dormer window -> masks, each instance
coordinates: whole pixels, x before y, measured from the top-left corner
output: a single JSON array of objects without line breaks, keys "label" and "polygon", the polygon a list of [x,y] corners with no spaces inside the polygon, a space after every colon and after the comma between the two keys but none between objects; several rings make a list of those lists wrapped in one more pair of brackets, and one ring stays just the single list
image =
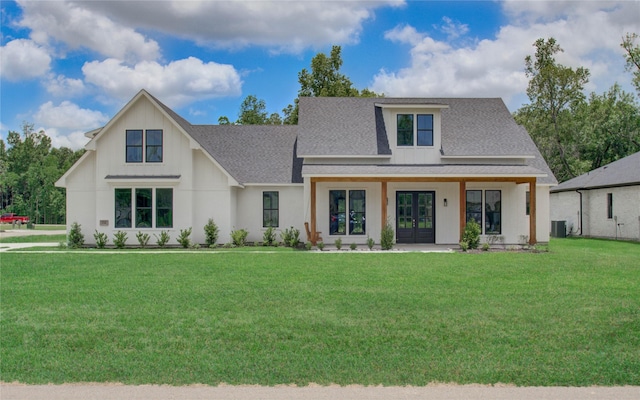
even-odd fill
[{"label": "dormer window", "polygon": [[151,163],[159,163],[163,161],[163,131],[155,129],[156,130],[146,130],[143,136],[143,130],[126,130],[126,163],[140,163],[144,162]]},{"label": "dormer window", "polygon": [[[434,146],[434,139],[433,114],[397,114],[397,146],[414,146],[415,142],[418,146]],[[418,122],[414,125],[414,118]]]}]

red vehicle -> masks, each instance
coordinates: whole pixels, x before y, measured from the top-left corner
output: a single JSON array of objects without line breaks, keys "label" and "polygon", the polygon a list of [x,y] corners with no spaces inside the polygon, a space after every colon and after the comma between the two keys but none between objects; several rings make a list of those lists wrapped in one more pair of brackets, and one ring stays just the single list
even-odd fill
[{"label": "red vehicle", "polygon": [[0,215],[0,223],[5,224],[25,224],[29,222],[29,217],[25,216],[19,216],[14,213],[7,213]]}]

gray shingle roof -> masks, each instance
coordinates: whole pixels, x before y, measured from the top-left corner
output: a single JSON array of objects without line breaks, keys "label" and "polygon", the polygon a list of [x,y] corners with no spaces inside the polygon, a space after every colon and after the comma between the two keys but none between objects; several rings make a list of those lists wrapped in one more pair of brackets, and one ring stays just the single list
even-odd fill
[{"label": "gray shingle roof", "polygon": [[564,182],[551,190],[553,192],[572,191],[578,189],[592,189],[621,186],[640,185],[640,151],[631,155]]},{"label": "gray shingle roof", "polygon": [[[461,174],[471,171],[476,174],[489,173],[548,175],[538,179],[542,183],[553,184],[558,183],[525,129],[517,125],[501,99],[419,98],[303,98],[299,100],[299,126],[277,126],[193,125],[158,100],[153,98],[182,129],[191,136],[232,176],[241,184],[253,183],[274,184],[302,183],[302,157],[315,155],[330,156],[391,156],[391,151],[381,108],[375,104],[409,104],[424,105],[428,104],[447,105],[442,111],[442,148],[444,156],[534,156],[523,166],[468,166],[447,166]],[[404,166],[406,172],[396,166],[397,173],[411,174],[418,170],[425,174],[448,174],[442,166]],[[351,170],[362,169],[362,174],[382,166],[371,165],[367,167],[343,166],[332,166],[331,171],[340,168]],[[305,171],[320,171],[321,166],[305,166]],[[391,173],[387,165],[381,173]]]},{"label": "gray shingle roof", "polygon": [[190,130],[192,137],[230,174],[241,184],[254,183],[286,184],[303,182],[301,173],[302,159],[297,158],[297,126],[273,126],[249,125],[245,126],[227,125],[193,125]]}]

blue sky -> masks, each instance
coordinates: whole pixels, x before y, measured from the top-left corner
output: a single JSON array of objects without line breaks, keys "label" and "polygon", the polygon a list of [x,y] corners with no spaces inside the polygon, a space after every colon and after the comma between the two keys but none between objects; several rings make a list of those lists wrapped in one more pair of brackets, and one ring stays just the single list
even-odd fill
[{"label": "blue sky", "polygon": [[501,97],[512,111],[527,102],[524,57],[534,53],[533,42],[539,38],[555,37],[565,51],[556,58],[566,66],[590,68],[591,78],[585,91],[603,93],[616,82],[631,93],[631,74],[624,71],[623,51],[619,45],[625,32],[640,32],[640,1],[405,1],[399,0],[349,1],[46,1],[2,1],[1,5],[0,132],[4,140],[9,130],[21,131],[22,121],[30,122],[53,138],[53,145],[79,149],[87,142],[82,133],[103,125],[143,87],[193,124],[215,124],[223,114],[233,121],[245,96],[254,95],[265,101],[269,112],[279,112],[295,99],[299,87],[297,75],[318,52],[329,53],[332,45],[342,46],[343,71],[359,89],[366,87],[390,97]]}]

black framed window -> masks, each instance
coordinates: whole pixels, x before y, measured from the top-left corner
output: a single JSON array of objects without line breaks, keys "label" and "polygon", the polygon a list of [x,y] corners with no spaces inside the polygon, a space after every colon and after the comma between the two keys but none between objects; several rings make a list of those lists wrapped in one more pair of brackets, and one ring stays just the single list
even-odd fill
[{"label": "black framed window", "polygon": [[155,162],[163,162],[163,130],[146,130],[146,152],[145,156],[146,158],[146,162],[154,163]]},{"label": "black framed window", "polygon": [[152,189],[144,188],[140,189],[136,189],[135,192],[135,228],[148,228],[152,227]]},{"label": "black framed window", "polygon": [[132,192],[131,189],[115,189],[115,224],[114,224],[116,228],[131,228],[132,224],[131,205],[132,195],[131,197]]},{"label": "black framed window", "polygon": [[330,235],[342,235],[346,234],[346,215],[347,211],[346,190],[331,190],[329,193],[329,204],[330,210],[329,214],[330,220]]},{"label": "black framed window", "polygon": [[501,190],[485,190],[485,234],[501,234]]},{"label": "black framed window", "polygon": [[156,191],[156,228],[173,228],[173,188],[157,188]]},{"label": "black framed window", "polygon": [[526,191],[526,200],[525,198],[526,205],[525,203],[526,211],[526,215],[530,215],[530,192],[528,191]]},{"label": "black framed window", "polygon": [[364,235],[366,230],[366,195],[364,190],[349,190],[349,235]]},{"label": "black framed window", "polygon": [[413,114],[397,114],[397,146],[413,146]]},{"label": "black framed window", "polygon": [[433,114],[417,114],[417,146],[433,146]]},{"label": "black framed window", "polygon": [[263,227],[279,227],[279,192],[275,191],[264,191],[263,194]]},{"label": "black framed window", "polygon": [[482,231],[482,190],[466,190],[466,223],[473,219],[480,225]]},{"label": "black framed window", "polygon": [[612,219],[613,217],[613,194],[611,193],[607,193],[607,217],[608,219]]},{"label": "black framed window", "polygon": [[143,130],[126,130],[126,163],[141,163],[143,160]]}]

